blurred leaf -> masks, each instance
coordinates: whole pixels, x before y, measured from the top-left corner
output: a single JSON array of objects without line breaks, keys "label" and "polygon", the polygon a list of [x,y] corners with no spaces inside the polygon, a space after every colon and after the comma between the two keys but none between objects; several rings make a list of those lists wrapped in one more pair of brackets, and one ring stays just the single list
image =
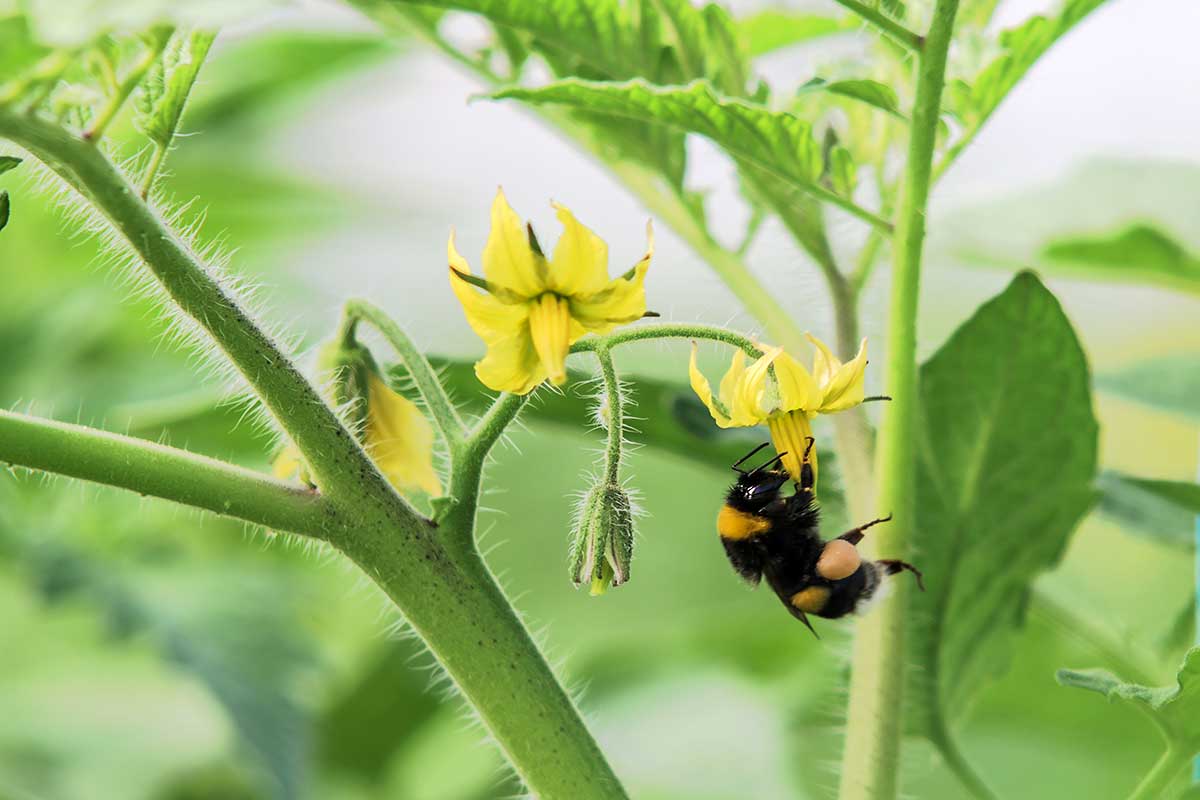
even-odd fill
[{"label": "blurred leaf", "polygon": [[695,82],[686,87],[658,87],[637,79],[622,84],[564,80],[536,89],[507,89],[492,95],[501,99],[510,98],[536,104],[556,104],[655,123],[708,138],[735,157],[766,171],[801,190],[821,192],[820,180],[823,169],[821,152],[808,123],[787,112],[777,112],[745,101],[719,98],[704,82]]},{"label": "blurred leaf", "polygon": [[1096,380],[1097,387],[1103,390],[1140,403],[1200,420],[1200,355],[1180,354],[1135,362],[1123,370],[1099,375]]},{"label": "blurred leaf", "polygon": [[6,227],[10,217],[10,200],[8,192],[4,190],[0,190],[0,232]]},{"label": "blurred leaf", "polygon": [[176,133],[195,80],[217,34],[204,31],[193,31],[174,36],[164,52],[155,69],[147,78],[140,93],[136,123],[141,131],[162,149],[168,148]]},{"label": "blurred leaf", "polygon": [[1160,644],[1160,648],[1167,653],[1192,645],[1200,634],[1197,618],[1197,598],[1193,594],[1179,610],[1163,635]]},{"label": "blurred leaf", "polygon": [[252,115],[271,112],[276,104],[317,89],[348,72],[369,66],[400,52],[396,37],[338,31],[271,31],[232,43],[213,54],[206,66],[203,90],[196,93],[188,108],[189,126],[208,133],[217,128],[234,124]]},{"label": "blurred leaf", "polygon": [[[0,519],[0,542],[17,553],[47,604],[81,601],[104,616],[111,636],[116,640],[149,637],[166,660],[195,677],[226,710],[242,741],[275,780],[274,797],[297,798],[305,779],[307,728],[304,714],[283,691],[290,676],[310,658],[306,645],[295,638],[295,623],[281,612],[286,605],[269,595],[256,595],[255,586],[244,574],[233,589],[227,572],[220,578],[224,594],[213,594],[199,618],[191,619],[174,615],[170,607],[143,595],[140,584],[70,544],[45,538],[29,539],[17,533],[14,521]],[[256,587],[271,592],[274,586]]]},{"label": "blurred leaf", "polygon": [[17,167],[22,161],[22,159],[12,156],[0,156],[0,175],[1,175]]},{"label": "blurred leaf", "polygon": [[22,74],[25,70],[47,54],[49,50],[35,42],[30,29],[28,18],[23,14],[6,14],[0,9],[0,86],[6,83],[13,77]]},{"label": "blurred leaf", "polygon": [[1050,263],[1103,280],[1118,280],[1159,285],[1200,292],[1200,258],[1188,252],[1184,246],[1159,228],[1144,224],[1135,224],[1111,235],[1082,235],[1063,237],[1050,242],[1043,248],[1042,255]]},{"label": "blurred leaf", "polygon": [[913,729],[943,748],[951,741],[950,729],[985,683],[1006,667],[1015,629],[1022,624],[1032,581],[1058,561],[1073,530],[1095,498],[1097,424],[1092,411],[1087,362],[1073,329],[1054,296],[1030,272],[1017,275],[1005,291],[979,308],[921,369],[920,461],[917,482],[917,519],[913,557],[924,572],[928,592],[910,592],[911,632],[907,639]]},{"label": "blurred leaf", "polygon": [[877,81],[866,79],[859,79],[830,81],[820,78],[814,78],[799,88],[798,95],[821,91],[854,99],[902,119],[905,117],[899,110],[898,97],[893,89]]},{"label": "blurred leaf", "polygon": [[1134,705],[1148,714],[1171,745],[1191,753],[1200,751],[1200,647],[1188,651],[1178,672],[1176,686],[1150,687],[1124,682],[1110,672],[1102,670],[1058,670],[1056,677],[1061,685],[1090,690],[1101,694],[1111,701],[1119,700]]},{"label": "blurred leaf", "polygon": [[794,13],[773,9],[765,9],[737,21],[737,25],[751,56],[759,56],[786,47],[834,34],[852,31],[859,27],[858,21],[851,17],[833,18],[810,14]]},{"label": "blurred leaf", "polygon": [[1194,528],[1196,515],[1200,513],[1200,484],[1143,479],[1107,470],[1100,477],[1099,485],[1102,492],[1098,509],[1120,523],[1129,530],[1170,546],[1191,550],[1195,544]]},{"label": "blurred leaf", "polygon": [[414,668],[414,664],[423,657],[431,660],[422,642],[410,636],[387,643],[361,677],[324,711],[316,724],[318,754],[324,766],[377,781],[384,776],[394,756],[441,709],[442,701],[428,690],[429,673]]},{"label": "blurred leaf", "polygon": [[154,25],[168,23],[183,27],[200,27],[212,29],[249,19],[255,15],[278,8],[278,0],[190,0],[184,3],[177,0],[126,0],[120,3],[109,0],[23,0],[20,4],[27,13],[37,41],[56,46],[74,47],[93,41],[98,35],[112,31],[142,30]]},{"label": "blurred leaf", "polygon": [[1050,16],[1035,15],[1016,27],[1001,32],[997,40],[1003,51],[968,82],[954,81],[947,89],[948,110],[962,121],[965,128],[958,141],[969,139],[987,120],[1009,93],[1049,48],[1090,13],[1102,4],[1105,0],[1066,0],[1056,15]]}]

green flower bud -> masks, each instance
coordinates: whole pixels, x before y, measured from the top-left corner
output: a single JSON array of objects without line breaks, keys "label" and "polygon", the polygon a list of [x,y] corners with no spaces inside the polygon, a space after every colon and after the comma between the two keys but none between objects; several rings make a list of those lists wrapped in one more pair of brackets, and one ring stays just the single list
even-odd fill
[{"label": "green flower bud", "polygon": [[355,432],[361,432],[365,425],[368,411],[370,376],[379,374],[379,369],[367,348],[355,342],[346,342],[335,338],[321,346],[317,356],[317,372],[322,381],[329,381],[330,400],[338,406],[345,408]]},{"label": "green flower bud", "polygon": [[618,586],[628,581],[633,550],[634,532],[633,520],[634,512],[629,495],[621,486],[613,483],[598,483],[590,489],[580,505],[571,551],[570,572],[573,582],[578,586],[589,582],[592,595],[603,594],[610,585]]}]

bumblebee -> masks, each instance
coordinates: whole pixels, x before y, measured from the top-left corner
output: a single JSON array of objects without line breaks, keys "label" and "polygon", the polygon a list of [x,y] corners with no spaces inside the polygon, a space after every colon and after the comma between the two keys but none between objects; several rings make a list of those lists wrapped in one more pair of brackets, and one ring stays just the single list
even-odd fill
[{"label": "bumblebee", "polygon": [[795,493],[785,495],[782,490],[791,478],[780,466],[783,453],[751,471],[740,467],[768,444],[761,445],[731,466],[740,476],[729,489],[717,520],[718,533],[732,567],[747,581],[756,586],[763,578],[788,610],[817,635],[807,615],[835,619],[853,612],[876,593],[884,577],[904,571],[913,572],[919,587],[924,590],[922,573],[910,563],[898,560],[864,560],[855,548],[870,527],[890,521],[891,516],[867,522],[827,542],[819,534],[819,509],[814,492],[814,477],[809,459],[815,439],[808,437],[799,481],[795,483]]}]

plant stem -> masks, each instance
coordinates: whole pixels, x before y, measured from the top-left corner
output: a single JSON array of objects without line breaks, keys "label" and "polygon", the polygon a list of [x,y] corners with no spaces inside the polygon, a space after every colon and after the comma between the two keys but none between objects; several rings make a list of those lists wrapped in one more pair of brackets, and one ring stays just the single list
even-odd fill
[{"label": "plant stem", "polygon": [[608,436],[605,454],[605,479],[609,484],[620,485],[620,468],[622,457],[622,447],[624,439],[624,396],[609,347],[603,344],[597,347],[594,352],[599,363],[607,397],[608,416],[607,425]]},{"label": "plant stem", "polygon": [[[925,45],[918,58],[917,86],[910,131],[910,139],[893,245],[893,272],[888,327],[888,358],[884,384],[893,398],[883,412],[877,457],[880,508],[894,515],[894,522],[874,537],[876,551],[890,558],[907,558],[914,524],[915,424],[918,399],[916,348],[920,272],[928,197],[948,50],[951,42],[958,0],[937,0]],[[897,584],[877,608],[858,623],[855,640],[846,737],[839,800],[893,800],[897,795],[905,671],[904,631],[907,584]]]},{"label": "plant stem", "polygon": [[[180,239],[140,200],[139,196],[97,148],[38,118],[0,110],[0,134],[29,150],[95,206],[126,239],[178,306],[203,326],[248,381],[300,449],[332,506],[346,519],[344,526],[326,531],[327,540],[354,561],[385,590],[476,710],[532,793],[546,799],[612,800],[626,795],[574,706],[474,548],[448,551],[433,523],[422,518],[395,492],[308,381]],[[478,492],[477,473],[447,524],[463,528],[457,539],[470,541]],[[472,451],[481,470],[486,446]]]},{"label": "plant stem", "polygon": [[913,51],[920,52],[924,46],[925,42],[924,38],[875,8],[857,0],[834,0],[840,5],[848,9],[863,19],[876,27],[891,38]]},{"label": "plant stem", "polygon": [[100,112],[88,130],[84,132],[83,138],[94,142],[102,138],[105,131],[150,69],[161,55],[173,32],[173,28],[165,27],[154,31],[154,40],[146,49],[142,56],[117,87],[116,91],[105,108]]},{"label": "plant stem", "polygon": [[763,354],[761,348],[750,338],[719,327],[695,324],[665,323],[627,327],[602,337],[587,337],[576,342],[571,349],[571,353],[592,352],[634,342],[669,338],[692,339],[702,339],[720,342],[741,349],[750,357],[757,358]]},{"label": "plant stem", "polygon": [[381,309],[364,300],[352,299],[345,303],[343,313],[345,325],[357,320],[369,322],[382,334],[397,352],[413,380],[427,408],[446,440],[455,445],[462,440],[465,433],[465,426],[432,367],[422,352],[418,349],[404,330]]},{"label": "plant stem", "polygon": [[277,530],[325,538],[332,529],[343,524],[328,500],[315,492],[284,483],[251,470],[164,445],[81,426],[0,410],[0,461],[121,488],[182,503]]},{"label": "plant stem", "polygon": [[1171,796],[1168,790],[1184,770],[1191,757],[1190,753],[1174,745],[1169,745],[1159,759],[1129,796],[1127,800],[1159,800]]}]

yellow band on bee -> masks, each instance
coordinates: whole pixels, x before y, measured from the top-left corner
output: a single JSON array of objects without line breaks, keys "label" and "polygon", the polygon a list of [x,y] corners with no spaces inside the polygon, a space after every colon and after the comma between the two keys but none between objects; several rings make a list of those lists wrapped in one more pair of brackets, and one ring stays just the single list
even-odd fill
[{"label": "yellow band on bee", "polygon": [[725,505],[718,514],[717,529],[720,536],[725,539],[734,540],[746,539],[764,532],[769,529],[771,524],[769,520]]},{"label": "yellow band on bee", "polygon": [[802,612],[817,614],[824,608],[830,596],[830,588],[818,586],[810,586],[792,595],[790,599],[791,605]]}]

